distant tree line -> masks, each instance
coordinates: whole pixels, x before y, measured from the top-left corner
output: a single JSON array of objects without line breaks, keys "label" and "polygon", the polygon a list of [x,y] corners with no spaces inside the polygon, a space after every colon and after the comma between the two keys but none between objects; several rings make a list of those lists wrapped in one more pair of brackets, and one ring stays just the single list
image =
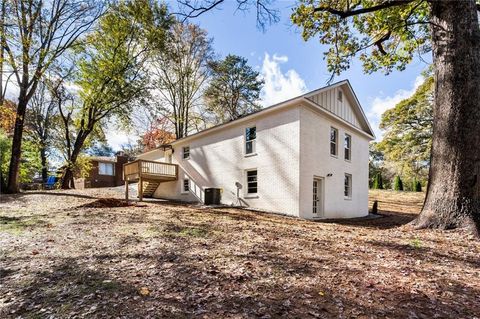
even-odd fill
[{"label": "distant tree line", "polygon": [[415,191],[420,191],[428,184],[428,174],[430,163],[430,155],[432,139],[433,115],[433,94],[434,84],[430,69],[424,75],[425,80],[416,90],[412,96],[400,102],[393,108],[388,110],[382,115],[380,127],[384,132],[381,142],[371,144],[369,168],[370,180],[370,187],[374,189],[387,189]]}]

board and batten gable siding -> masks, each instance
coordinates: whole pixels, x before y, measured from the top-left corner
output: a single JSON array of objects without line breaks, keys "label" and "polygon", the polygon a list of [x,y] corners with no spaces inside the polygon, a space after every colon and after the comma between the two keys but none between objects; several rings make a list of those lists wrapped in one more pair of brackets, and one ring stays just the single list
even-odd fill
[{"label": "board and batten gable siding", "polygon": [[[154,195],[155,197],[186,201],[204,201],[204,189],[213,187],[222,189],[221,200],[222,204],[233,205],[239,205],[267,211],[279,212],[294,216],[299,216],[299,191],[300,175],[299,168],[300,130],[299,123],[300,111],[299,107],[296,106],[257,116],[249,121],[245,121],[226,127],[221,130],[174,143],[174,150],[172,162],[179,165],[179,180],[161,183]],[[252,126],[256,126],[256,155],[250,156],[245,156],[245,129]],[[257,169],[258,175],[258,196],[246,196],[246,170]],[[182,192],[183,183],[185,178],[190,180],[190,190],[187,194]],[[190,146],[190,160],[183,159],[183,146]],[[237,183],[243,186],[239,193],[240,201],[237,197]]]},{"label": "board and batten gable siding", "polygon": [[[305,106],[301,108],[300,119],[300,217],[309,219],[314,217],[312,212],[313,200],[313,190],[312,186],[314,177],[324,178],[324,216],[317,216],[325,218],[349,218],[366,216],[368,212],[368,172],[369,138],[353,129],[347,124],[314,110],[309,107]],[[330,130],[332,126],[338,130],[338,149],[336,158],[330,154]],[[344,199],[344,179],[345,173],[352,175],[352,199]],[[344,160],[344,140],[345,132],[352,137],[351,152],[351,161]]]},{"label": "board and batten gable siding", "polygon": [[[351,93],[350,90],[346,89],[346,84],[338,86],[335,86],[329,89],[322,90],[318,93],[309,95],[307,98],[316,104],[341,118],[352,125],[362,130],[369,131],[370,129],[366,123],[362,120],[362,116],[353,105],[355,103],[355,99]],[[342,100],[339,100],[338,95],[340,91],[342,94]]]}]

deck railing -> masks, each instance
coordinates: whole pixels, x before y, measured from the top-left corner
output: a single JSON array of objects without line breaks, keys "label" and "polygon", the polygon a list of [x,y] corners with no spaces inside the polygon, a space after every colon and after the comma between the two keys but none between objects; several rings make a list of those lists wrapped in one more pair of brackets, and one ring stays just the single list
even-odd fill
[{"label": "deck railing", "polygon": [[160,162],[145,160],[135,160],[135,161],[124,164],[123,168],[124,176],[124,180],[128,180],[130,181],[139,179],[140,177],[148,179],[177,179],[178,175],[178,165],[169,163]]}]

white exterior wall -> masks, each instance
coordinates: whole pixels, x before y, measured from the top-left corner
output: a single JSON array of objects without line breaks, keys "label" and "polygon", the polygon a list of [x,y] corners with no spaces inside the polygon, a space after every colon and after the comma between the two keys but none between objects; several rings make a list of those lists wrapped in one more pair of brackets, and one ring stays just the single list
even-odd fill
[{"label": "white exterior wall", "polygon": [[[307,218],[313,218],[312,208],[313,204],[313,180],[314,176],[323,178],[324,184],[324,215],[318,217],[329,218],[349,218],[366,216],[368,212],[368,171],[369,139],[356,131],[348,125],[307,107],[302,107],[300,118],[300,143],[301,147],[300,166],[300,217]],[[338,128],[338,157],[330,155],[330,127]],[[343,141],[345,132],[352,136],[351,161],[345,161]],[[344,177],[345,173],[352,174],[352,199],[344,199]],[[331,178],[326,176],[332,174]]]},{"label": "white exterior wall", "polygon": [[147,160],[154,161],[158,161],[165,162],[164,153],[164,151],[160,149],[156,149],[139,155],[138,157],[137,155],[137,159]]},{"label": "white exterior wall", "polygon": [[[204,188],[214,187],[222,189],[221,203],[229,205],[241,205],[272,212],[279,212],[294,216],[299,216],[299,185],[300,181],[299,162],[299,151],[300,129],[299,124],[300,108],[295,106],[287,109],[277,110],[263,115],[259,115],[252,120],[242,121],[235,125],[188,140],[174,143],[174,150],[172,162],[179,165],[179,177],[177,181],[161,183],[154,195],[155,197],[186,201],[204,201]],[[258,196],[250,197],[246,195],[246,170],[256,168],[258,173]],[[256,156],[245,156],[245,129],[252,126],[256,126]],[[184,178],[189,178],[191,192],[186,194],[182,193]],[[185,145],[190,147],[190,159],[184,161],[182,149]],[[148,159],[155,160],[163,160],[163,151],[159,151],[156,155],[149,155]],[[237,182],[243,186],[239,191],[240,203],[237,197]]]},{"label": "white exterior wall", "polygon": [[[366,216],[368,212],[368,171],[369,141],[373,138],[367,133],[371,131],[361,109],[357,107],[356,97],[346,84],[309,95],[307,100],[299,99],[276,109],[257,114],[249,118],[241,119],[226,126],[172,143],[174,150],[171,162],[179,165],[178,181],[162,182],[154,194],[155,197],[192,202],[204,202],[204,188],[222,188],[221,204],[232,205],[240,205],[267,211],[277,212],[309,219],[314,218],[349,218]],[[313,201],[313,181],[314,177],[323,179],[322,214],[314,215],[312,211]],[[255,125],[257,129],[256,148],[256,156],[245,156],[245,129]],[[258,196],[246,196],[246,171],[250,169],[258,169]],[[143,154],[139,158],[148,160],[165,161],[171,151],[158,150]],[[330,127],[338,129],[338,157],[330,156]],[[352,198],[344,198],[344,183],[345,173],[352,175]],[[345,132],[351,136],[351,161],[344,160],[344,140]],[[190,179],[190,191],[186,193],[182,192],[184,178]],[[190,146],[190,159],[183,160],[183,146]],[[339,102],[338,91],[343,91],[343,99]],[[241,185],[243,189],[237,189],[236,183]]]}]

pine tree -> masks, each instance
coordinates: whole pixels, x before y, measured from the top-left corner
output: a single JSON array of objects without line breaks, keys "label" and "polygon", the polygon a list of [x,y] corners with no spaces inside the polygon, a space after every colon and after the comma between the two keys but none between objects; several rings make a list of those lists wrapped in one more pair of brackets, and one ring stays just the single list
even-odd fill
[{"label": "pine tree", "polygon": [[403,183],[400,177],[400,176],[397,175],[394,180],[394,190],[399,191],[403,191]]},{"label": "pine tree", "polygon": [[421,181],[415,180],[415,184],[413,185],[414,187],[413,186],[413,191],[418,192],[422,192],[422,187],[420,182]]},{"label": "pine tree", "polygon": [[383,181],[382,176],[380,173],[377,173],[374,178],[373,187],[371,188],[376,189],[384,189],[383,185]]}]

